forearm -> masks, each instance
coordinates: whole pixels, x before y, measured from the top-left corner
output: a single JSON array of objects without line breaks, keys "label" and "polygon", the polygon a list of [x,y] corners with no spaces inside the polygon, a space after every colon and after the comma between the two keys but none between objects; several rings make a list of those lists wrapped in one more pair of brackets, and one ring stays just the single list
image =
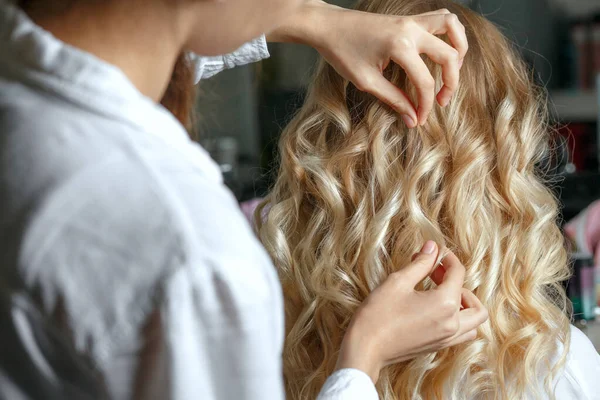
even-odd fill
[{"label": "forearm", "polygon": [[331,20],[331,13],[325,13],[326,10],[342,9],[320,0],[309,0],[298,12],[287,19],[276,29],[265,36],[268,42],[295,43],[303,44],[318,48],[320,42],[327,34],[326,27],[331,25],[334,21]]}]

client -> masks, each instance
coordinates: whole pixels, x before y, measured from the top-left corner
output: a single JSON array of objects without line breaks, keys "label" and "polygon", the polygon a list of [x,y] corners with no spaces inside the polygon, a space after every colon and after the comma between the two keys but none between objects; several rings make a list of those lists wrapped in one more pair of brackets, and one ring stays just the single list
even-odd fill
[{"label": "client", "polygon": [[[284,367],[288,399],[314,399],[326,378],[336,368],[337,350],[355,310],[373,289],[400,266],[407,265],[425,240],[431,239],[453,251],[466,266],[465,287],[475,293],[489,311],[489,320],[480,327],[477,340],[385,368],[376,384],[382,399],[500,399],[511,400],[531,398],[598,399],[600,392],[600,358],[587,338],[569,324],[568,303],[561,283],[569,277],[568,257],[557,221],[559,209],[540,168],[552,151],[544,91],[532,83],[532,74],[501,32],[482,16],[457,4],[442,0],[362,0],[359,10],[386,14],[413,15],[445,8],[456,14],[466,28],[470,47],[461,70],[460,86],[447,108],[436,107],[424,126],[408,130],[398,114],[377,99],[358,90],[325,62],[320,63],[304,106],[286,128],[280,141],[280,167],[274,188],[255,214],[258,233],[278,268],[284,291],[287,322]],[[415,100],[416,94],[404,71],[392,62],[385,70],[386,76]],[[423,67],[431,69],[438,88],[443,86],[441,68],[425,58]],[[423,290],[434,286],[430,277],[421,283]]]}]

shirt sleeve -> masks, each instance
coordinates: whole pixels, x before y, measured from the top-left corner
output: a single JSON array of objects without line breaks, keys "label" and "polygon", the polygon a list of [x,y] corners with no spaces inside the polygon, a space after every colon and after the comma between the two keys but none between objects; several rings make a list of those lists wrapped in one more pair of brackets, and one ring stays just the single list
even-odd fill
[{"label": "shirt sleeve", "polygon": [[378,400],[378,395],[374,385],[370,377],[363,372],[355,369],[343,369],[337,371],[329,377],[316,400]]},{"label": "shirt sleeve", "polygon": [[196,73],[196,83],[203,79],[209,78],[226,69],[229,69],[255,62],[268,58],[269,54],[266,41],[266,37],[263,35],[243,45],[234,52],[224,55],[209,57],[205,57],[194,54],[191,54],[191,60],[194,66]]}]

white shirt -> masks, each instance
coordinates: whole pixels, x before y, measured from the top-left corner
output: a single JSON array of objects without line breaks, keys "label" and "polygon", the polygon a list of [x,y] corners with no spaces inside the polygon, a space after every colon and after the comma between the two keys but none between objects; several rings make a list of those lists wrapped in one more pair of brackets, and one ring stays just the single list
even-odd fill
[{"label": "white shirt", "polygon": [[[189,140],[183,127],[165,109],[141,95],[119,69],[53,38],[5,0],[0,2],[0,399],[107,398],[280,400],[284,398],[281,365],[283,334],[282,298],[277,276],[267,255],[255,238],[231,193],[224,187],[218,168],[202,148]],[[600,362],[586,338],[576,330],[563,380],[559,381],[559,399],[597,399]],[[378,397],[368,376],[357,370],[341,370],[328,379],[319,400],[372,400]],[[197,60],[201,77],[224,69],[268,55],[262,38],[227,56]]]}]

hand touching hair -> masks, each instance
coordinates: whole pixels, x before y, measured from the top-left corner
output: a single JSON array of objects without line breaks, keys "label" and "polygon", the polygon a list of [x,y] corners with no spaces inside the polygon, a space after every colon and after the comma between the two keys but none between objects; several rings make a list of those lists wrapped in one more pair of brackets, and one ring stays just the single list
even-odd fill
[{"label": "hand touching hair", "polygon": [[[425,125],[408,130],[394,111],[369,95],[361,92],[323,61],[317,70],[305,104],[285,130],[280,141],[280,165],[276,184],[257,215],[266,210],[266,218],[257,218],[258,232],[279,271],[283,286],[287,322],[284,367],[288,399],[312,399],[334,367],[343,335],[358,305],[389,275],[407,263],[425,240],[431,239],[453,251],[466,266],[465,288],[474,292],[489,311],[490,320],[481,327],[475,341],[412,359],[383,370],[377,385],[382,399],[514,399],[551,394],[552,379],[563,364],[569,341],[569,321],[565,314],[566,298],[560,282],[568,277],[567,255],[557,221],[558,205],[536,167],[550,151],[544,92],[535,86],[524,63],[496,27],[475,12],[446,0],[363,0],[358,7],[362,11],[409,16],[444,8],[457,15],[466,29],[470,47],[462,65],[460,86],[447,108],[435,108]],[[402,69],[392,63],[385,71],[388,78],[415,99],[417,95]],[[426,60],[439,88],[443,85],[440,67]],[[428,278],[421,283],[423,290],[435,284]],[[557,344],[564,345],[562,354],[556,354]]]}]

